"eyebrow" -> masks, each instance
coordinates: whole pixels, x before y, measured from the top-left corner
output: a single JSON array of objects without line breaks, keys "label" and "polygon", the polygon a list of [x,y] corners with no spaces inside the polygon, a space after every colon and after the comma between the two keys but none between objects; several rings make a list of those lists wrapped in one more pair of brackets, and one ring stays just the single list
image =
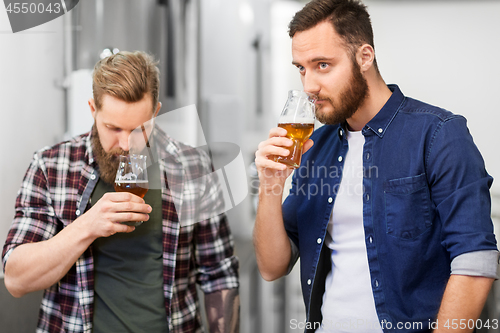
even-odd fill
[{"label": "eyebrow", "polygon": [[[326,61],[331,61],[335,59],[332,56],[331,58],[325,57],[316,57],[309,61],[308,62],[312,63]],[[301,64],[295,61],[292,61],[292,65],[294,65],[296,66]]]},{"label": "eyebrow", "polygon": [[107,122],[103,122],[104,125],[108,127],[118,128],[121,129],[121,127],[116,125],[116,124],[111,123]]}]

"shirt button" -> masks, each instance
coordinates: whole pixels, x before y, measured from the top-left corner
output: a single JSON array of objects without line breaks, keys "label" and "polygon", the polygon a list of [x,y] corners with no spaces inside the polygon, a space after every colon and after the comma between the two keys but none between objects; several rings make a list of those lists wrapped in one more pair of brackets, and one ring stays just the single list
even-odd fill
[{"label": "shirt button", "polygon": [[338,159],[339,162],[342,162],[343,158],[342,156],[339,156]]},{"label": "shirt button", "polygon": [[366,194],[365,198],[366,196],[366,198],[367,203],[370,199],[370,198],[369,194]]},{"label": "shirt button", "polygon": [[370,156],[370,154],[368,153],[366,153],[366,160],[369,160]]},{"label": "shirt button", "polygon": [[376,280],[375,278],[374,283],[375,288],[378,288],[379,287],[379,283],[377,279]]},{"label": "shirt button", "polygon": [[328,198],[328,203],[332,203],[333,202],[333,198],[331,197]]},{"label": "shirt button", "polygon": [[94,174],[92,174],[90,178],[93,180],[97,179],[96,178],[96,175]]},{"label": "shirt button", "polygon": [[308,285],[311,285],[312,282],[311,279],[308,279],[307,282]]},{"label": "shirt button", "polygon": [[321,238],[318,238],[317,241],[318,244],[321,244],[322,240]]},{"label": "shirt button", "polygon": [[75,212],[78,217],[80,214],[81,213],[79,209],[77,209],[76,212]]},{"label": "shirt button", "polygon": [[342,137],[343,133],[343,130],[341,129],[340,128],[339,133]]},{"label": "shirt button", "polygon": [[378,130],[379,133],[382,133],[383,131],[382,127],[381,129],[380,127]]},{"label": "shirt button", "polygon": [[369,238],[369,242],[370,244],[373,243],[373,239],[371,235]]}]

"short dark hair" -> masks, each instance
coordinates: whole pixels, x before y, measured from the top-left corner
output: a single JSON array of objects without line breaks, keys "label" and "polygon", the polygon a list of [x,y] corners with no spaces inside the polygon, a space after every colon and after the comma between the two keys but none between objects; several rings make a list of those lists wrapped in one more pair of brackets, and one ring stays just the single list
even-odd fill
[{"label": "short dark hair", "polygon": [[[296,13],[289,25],[289,36],[292,38],[297,32],[301,32],[309,29],[324,21],[330,21],[336,31],[343,41],[352,58],[355,59],[355,55],[358,48],[364,44],[370,44],[374,49],[374,42],[373,33],[370,16],[365,5],[357,0],[312,0]],[[379,71],[375,60],[374,61],[375,68]]]},{"label": "short dark hair", "polygon": [[153,102],[152,109],[154,113],[159,99],[159,86],[160,82],[159,75],[158,62],[150,55],[144,52],[139,51],[133,52],[121,51],[117,53],[101,60],[95,65],[93,73],[93,95],[97,110],[101,108],[103,95],[108,94],[126,102],[137,102],[141,100],[146,93],[150,93]]}]

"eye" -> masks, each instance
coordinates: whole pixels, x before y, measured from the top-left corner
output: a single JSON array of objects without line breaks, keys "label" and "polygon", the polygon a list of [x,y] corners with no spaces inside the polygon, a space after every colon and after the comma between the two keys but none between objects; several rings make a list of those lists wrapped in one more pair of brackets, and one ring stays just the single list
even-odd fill
[{"label": "eye", "polygon": [[319,62],[319,67],[320,69],[324,69],[328,68],[329,64],[322,62],[320,64]]},{"label": "eye", "polygon": [[120,132],[121,130],[120,128],[109,126],[107,126],[107,129],[113,132]]},{"label": "eye", "polygon": [[300,73],[302,73],[306,70],[305,69],[303,66],[299,65],[295,66],[298,68]]}]

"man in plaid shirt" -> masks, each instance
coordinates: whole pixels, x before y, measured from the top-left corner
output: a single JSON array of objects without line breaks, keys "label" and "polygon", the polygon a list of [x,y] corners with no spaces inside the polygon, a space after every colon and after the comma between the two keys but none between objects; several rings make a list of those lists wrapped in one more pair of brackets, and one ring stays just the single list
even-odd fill
[{"label": "man in plaid shirt", "polygon": [[[224,205],[220,188],[212,173],[210,160],[205,152],[176,142],[150,123],[162,106],[158,101],[159,73],[154,60],[144,52],[121,52],[97,62],[93,76],[93,98],[88,101],[95,121],[91,132],[36,152],[18,193],[15,215],[2,254],[7,290],[16,297],[38,290],[46,289],[41,306],[37,332],[202,332],[196,284],[200,286],[205,295],[207,317],[211,332],[237,332],[239,323],[238,262],[233,253],[233,242],[223,209]],[[116,158],[131,151],[130,137],[136,128],[142,128],[142,134],[152,138],[148,148],[157,161],[148,167],[150,185],[156,181],[157,189],[150,189],[143,199],[127,192],[114,192],[113,185],[118,163]],[[136,227],[124,222],[146,222]]]}]

